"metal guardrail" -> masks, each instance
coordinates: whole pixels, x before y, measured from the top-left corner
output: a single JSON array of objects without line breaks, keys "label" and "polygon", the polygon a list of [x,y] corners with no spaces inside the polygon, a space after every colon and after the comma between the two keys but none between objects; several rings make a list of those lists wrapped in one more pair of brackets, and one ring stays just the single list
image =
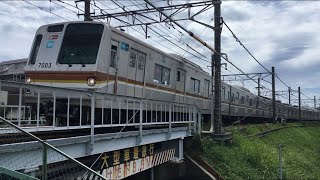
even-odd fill
[{"label": "metal guardrail", "polygon": [[[27,180],[33,177],[44,180],[51,179],[79,179],[85,174],[87,174],[87,177],[93,177],[96,179],[105,179],[102,175],[96,172],[77,160],[68,155],[51,145],[19,127],[8,120],[2,117],[0,117],[3,123],[6,123],[10,128],[6,128],[7,134],[12,135],[5,138],[7,139],[0,138],[0,144],[7,143],[10,141],[13,146],[16,142],[20,144],[24,142],[19,142],[20,139],[29,139],[30,141],[37,142],[41,144],[40,148],[33,149],[33,152],[28,152],[28,156],[20,159],[15,157],[9,158],[6,160],[0,160],[1,167],[2,171],[6,176],[15,177],[25,177]],[[4,146],[0,145],[0,153],[6,153],[7,156],[10,156],[11,150],[10,146]],[[16,169],[18,165],[21,168]]]},{"label": "metal guardrail", "polygon": [[[20,127],[26,119],[22,119],[25,113],[25,107],[31,108],[28,120],[34,122],[34,125],[38,130],[43,120],[42,116],[52,117],[52,120],[46,119],[46,126],[53,130],[57,127],[62,127],[75,129],[76,127],[81,128],[85,125],[89,125],[93,127],[137,126],[160,125],[168,125],[169,127],[173,124],[184,124],[193,123],[193,118],[191,117],[194,112],[195,107],[190,104],[182,104],[163,101],[154,100],[116,95],[80,90],[52,87],[27,84],[22,83],[1,81],[0,88],[15,89],[19,100],[18,105],[10,107],[16,109],[17,119],[17,125]],[[45,106],[52,111],[41,114],[41,109]],[[27,94],[23,93],[27,89],[33,93]],[[33,103],[34,107],[30,107],[30,102]],[[21,102],[24,98],[24,104]]]},{"label": "metal guardrail", "polygon": [[[35,141],[42,144],[42,149],[35,149],[29,152],[25,158],[19,159],[13,156],[4,162],[0,160],[2,166],[9,170],[16,170],[44,179],[74,179],[81,178],[87,171],[86,177],[95,177],[104,178],[97,173],[78,161],[65,154],[49,144],[26,131],[46,131],[68,129],[81,129],[85,128],[90,129],[90,133],[91,137],[90,144],[94,144],[95,129],[102,127],[109,128],[118,127],[122,128],[131,127],[139,131],[139,138],[142,139],[143,135],[143,129],[155,127],[168,128],[169,137],[175,125],[183,125],[188,127],[190,136],[192,132],[197,133],[201,133],[201,114],[199,109],[195,106],[191,104],[183,104],[164,101],[146,99],[81,90],[34,85],[15,82],[0,81],[0,90],[8,90],[18,100],[17,105],[0,106],[11,110],[7,111],[16,114],[16,118],[9,119],[1,118],[2,122],[0,128],[0,136],[5,134],[6,139],[0,139],[0,153],[4,153],[9,156],[14,153],[14,145],[22,143],[28,145],[28,142]],[[42,110],[46,105],[47,111]],[[31,94],[25,94],[27,90]],[[25,170],[24,167],[30,167]]]}]

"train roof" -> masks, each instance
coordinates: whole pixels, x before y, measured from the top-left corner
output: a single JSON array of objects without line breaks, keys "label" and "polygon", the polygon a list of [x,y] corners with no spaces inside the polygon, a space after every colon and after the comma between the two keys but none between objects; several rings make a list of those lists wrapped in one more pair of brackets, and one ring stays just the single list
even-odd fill
[{"label": "train roof", "polygon": [[139,43],[144,45],[145,46],[158,52],[164,54],[166,54],[166,56],[178,61],[183,62],[202,72],[208,74],[210,74],[205,71],[198,65],[187,59],[182,57],[179,55],[172,53],[167,53],[153,46],[148,44],[145,42],[141,40],[136,38],[129,34],[115,28],[110,25],[106,24],[108,26],[115,32]]},{"label": "train roof", "polygon": [[209,74],[209,73],[205,71],[198,65],[187,59],[175,54],[169,53],[167,53],[155,47],[150,45],[143,41],[127,33],[122,31],[115,28],[110,25],[103,22],[87,21],[72,21],[68,22],[63,22],[59,23],[47,24],[40,27],[42,27],[55,25],[64,24],[79,23],[98,24],[102,24],[108,27],[114,32],[139,43],[145,46],[158,52],[166,55],[166,56],[178,61],[183,62],[204,73]]},{"label": "train roof", "polygon": [[241,90],[251,93],[250,90],[247,89],[247,88],[237,85],[231,85],[234,87]]}]

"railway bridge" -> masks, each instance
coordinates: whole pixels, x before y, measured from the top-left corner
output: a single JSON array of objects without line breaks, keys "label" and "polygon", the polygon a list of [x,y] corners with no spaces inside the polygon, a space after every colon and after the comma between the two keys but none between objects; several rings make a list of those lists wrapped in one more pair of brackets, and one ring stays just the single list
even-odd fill
[{"label": "railway bridge", "polygon": [[0,171],[1,177],[12,177],[23,179],[122,179],[149,169],[150,179],[154,178],[153,168],[169,161],[180,162],[183,158],[183,140],[201,131],[201,112],[193,105],[107,94],[90,91],[44,86],[34,85],[16,82],[0,81],[0,90],[9,93],[8,98],[15,99],[5,101],[17,103],[5,103],[0,106],[1,123],[0,128]]}]

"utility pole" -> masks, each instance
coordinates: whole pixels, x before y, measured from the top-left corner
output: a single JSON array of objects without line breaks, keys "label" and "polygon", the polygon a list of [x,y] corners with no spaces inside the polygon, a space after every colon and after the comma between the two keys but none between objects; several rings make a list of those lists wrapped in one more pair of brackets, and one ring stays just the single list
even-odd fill
[{"label": "utility pole", "polygon": [[215,108],[214,97],[215,99],[214,94],[214,88],[215,90],[214,81],[214,67],[215,69],[214,64],[214,55],[212,55],[211,58],[212,59],[211,66],[211,72],[212,76],[211,83],[211,123],[210,132],[213,132],[215,128],[213,127],[215,127],[214,124],[214,112]]},{"label": "utility pole", "polygon": [[221,4],[221,0],[219,3],[215,4],[214,9],[214,36],[215,52],[213,56],[212,63],[213,65],[214,63],[214,68],[215,74],[214,72],[215,95],[214,120],[215,134],[221,134],[222,132],[222,125],[221,104],[221,56],[220,58],[221,50]]},{"label": "utility pole", "polygon": [[258,88],[257,86],[258,90],[258,97],[260,97],[260,87],[261,89],[260,82],[260,77],[258,77]]},{"label": "utility pole", "polygon": [[275,70],[273,66],[272,68],[272,102],[273,116],[272,115],[273,119],[273,123],[277,122],[276,121],[276,110],[275,95]]},{"label": "utility pole", "polygon": [[316,96],[314,96],[314,109],[316,109]]},{"label": "utility pole", "polygon": [[92,21],[90,13],[90,0],[84,0],[85,5],[84,20],[87,21]]},{"label": "utility pole", "polygon": [[288,87],[289,101],[289,106],[291,106],[291,87]]},{"label": "utility pole", "polygon": [[301,94],[300,87],[298,87],[298,92],[299,106],[299,121],[301,121]]}]

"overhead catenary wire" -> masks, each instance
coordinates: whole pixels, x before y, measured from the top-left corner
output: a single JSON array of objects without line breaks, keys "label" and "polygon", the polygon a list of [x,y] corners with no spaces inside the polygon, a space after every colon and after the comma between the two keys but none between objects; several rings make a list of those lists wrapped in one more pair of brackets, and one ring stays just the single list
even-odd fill
[{"label": "overhead catenary wire", "polygon": [[33,6],[38,8],[43,11],[45,11],[58,17],[63,19],[67,21],[71,21],[59,15],[52,12],[41,7],[29,2],[30,1],[22,0],[23,1],[26,3],[27,3]]},{"label": "overhead catenary wire", "polygon": [[[186,53],[187,53],[197,58],[198,59],[205,61],[209,63],[211,63],[210,61],[196,55],[190,52],[186,49],[183,48],[176,43],[171,40],[168,38],[162,35],[158,32],[153,29],[154,28],[149,27],[150,30],[157,35],[161,37],[172,44],[173,45],[180,49]],[[124,6],[120,3],[119,2],[115,4],[121,7],[126,7]],[[136,20],[138,20],[139,22],[143,22],[140,19],[136,18]],[[100,3],[104,5],[102,2],[98,1]],[[196,53],[200,53],[201,54],[200,52],[196,52]],[[132,26],[131,28],[133,29]],[[182,44],[185,45],[187,44]],[[194,48],[193,50],[195,51]],[[123,23],[125,23],[124,21]],[[179,54],[178,52],[177,54]]]},{"label": "overhead catenary wire", "polygon": [[[222,21],[223,23],[231,33],[236,40],[247,52],[258,64],[268,72],[271,74],[273,73],[269,70],[256,58],[247,48],[235,34],[223,19]],[[275,77],[287,87],[289,88],[289,86],[276,74],[275,73]]]},{"label": "overhead catenary wire", "polygon": [[[235,65],[221,54],[219,54],[222,58],[234,67],[239,71],[242,73],[247,75],[247,77],[253,81],[258,84],[259,83],[245,73],[238,67]],[[125,10],[124,5],[120,5],[121,3],[120,4],[118,0],[117,3],[114,3],[120,7],[122,7],[123,10]],[[200,57],[196,56],[198,59],[203,60],[211,64],[211,61],[203,59],[204,58],[198,58]],[[100,1],[102,0],[97,1],[99,0],[96,1],[104,5],[105,6],[106,6],[105,4]],[[186,30],[186,29],[182,29],[185,30],[187,31],[186,32],[190,34],[191,32]],[[157,32],[155,32],[152,28],[153,32],[154,32],[158,34],[159,35],[161,35]],[[180,24],[177,26],[182,27]],[[115,0],[112,0],[112,2],[115,2]],[[180,49],[181,49],[181,47],[177,47]],[[163,37],[166,39],[169,39],[167,38]],[[176,44],[173,45],[177,46]],[[183,51],[187,52],[186,50]],[[156,8],[156,6],[153,7]],[[189,54],[191,53],[189,52],[188,52]],[[176,24],[178,24],[177,22]],[[169,41],[170,43],[170,40]],[[172,41],[171,42],[172,44]]]}]

